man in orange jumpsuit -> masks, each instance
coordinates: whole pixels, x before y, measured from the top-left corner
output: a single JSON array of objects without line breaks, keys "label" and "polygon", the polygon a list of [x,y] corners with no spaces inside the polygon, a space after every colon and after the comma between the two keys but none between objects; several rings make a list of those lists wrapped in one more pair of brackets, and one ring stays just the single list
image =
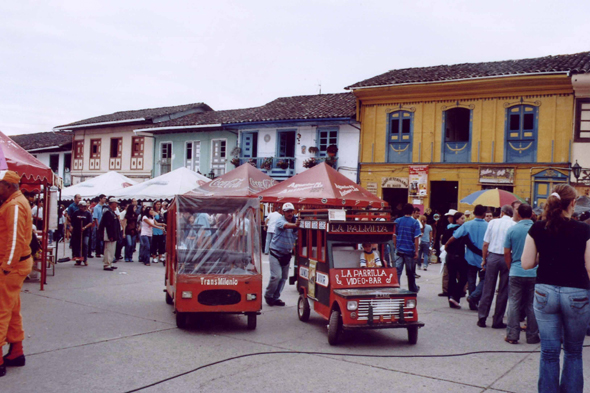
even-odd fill
[{"label": "man in orange jumpsuit", "polygon": [[19,189],[20,176],[12,171],[0,171],[0,198],[3,202],[0,208],[0,349],[7,343],[11,345],[7,355],[0,359],[0,377],[6,375],[6,366],[25,366],[25,358],[22,343],[25,337],[22,323],[20,293],[25,277],[31,272],[33,263],[30,246],[32,234],[32,218],[30,205]]}]

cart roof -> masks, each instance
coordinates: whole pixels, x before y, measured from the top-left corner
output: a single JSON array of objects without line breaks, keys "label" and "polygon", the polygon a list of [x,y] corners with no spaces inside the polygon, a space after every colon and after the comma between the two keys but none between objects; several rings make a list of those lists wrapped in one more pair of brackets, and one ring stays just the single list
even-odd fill
[{"label": "cart roof", "polygon": [[32,155],[25,150],[0,131],[0,170],[10,170],[14,171],[20,176],[23,183],[38,183],[45,180],[52,186],[54,182],[53,171]]}]

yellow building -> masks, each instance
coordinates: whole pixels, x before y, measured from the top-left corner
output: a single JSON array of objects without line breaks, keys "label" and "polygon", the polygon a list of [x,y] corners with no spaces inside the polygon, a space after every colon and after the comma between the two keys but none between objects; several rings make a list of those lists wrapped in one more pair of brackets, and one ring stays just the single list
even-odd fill
[{"label": "yellow building", "polygon": [[575,101],[572,74],[590,71],[579,66],[590,68],[590,52],[578,54],[511,61],[394,70],[349,86],[357,98],[357,117],[361,124],[360,183],[394,206],[408,202],[444,212],[451,208],[464,211],[474,206],[460,203],[461,199],[476,191],[488,188],[502,188],[530,201],[533,207],[541,206],[554,184],[569,181]]}]

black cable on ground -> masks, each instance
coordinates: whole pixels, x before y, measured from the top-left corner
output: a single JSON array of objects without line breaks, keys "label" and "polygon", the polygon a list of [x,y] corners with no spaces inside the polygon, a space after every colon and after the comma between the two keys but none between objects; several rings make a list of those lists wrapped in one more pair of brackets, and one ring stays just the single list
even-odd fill
[{"label": "black cable on ground", "polygon": [[[525,354],[540,353],[540,350],[524,351],[497,351],[488,350],[484,351],[476,351],[453,354],[410,355],[377,355],[361,354],[339,353],[304,351],[274,351],[251,353],[228,358],[200,366],[196,368],[158,381],[132,390],[127,391],[124,393],[131,393],[140,391],[195,372],[205,368],[238,359],[256,356],[265,355],[289,354],[306,355],[336,356],[357,357],[380,358],[435,358],[458,357],[467,356],[477,354]],[[590,345],[583,345],[583,347],[590,347]]]}]

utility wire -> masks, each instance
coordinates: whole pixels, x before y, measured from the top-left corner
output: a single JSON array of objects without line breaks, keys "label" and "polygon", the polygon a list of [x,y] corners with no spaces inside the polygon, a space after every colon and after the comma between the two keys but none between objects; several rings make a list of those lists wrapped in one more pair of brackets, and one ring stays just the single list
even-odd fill
[{"label": "utility wire", "polygon": [[[540,350],[524,351],[502,351],[486,350],[484,351],[476,351],[452,354],[409,355],[377,355],[361,354],[339,353],[304,351],[272,351],[252,353],[231,357],[203,365],[193,369],[155,382],[132,390],[126,391],[126,393],[132,393],[158,385],[212,366],[231,361],[244,358],[265,355],[283,355],[287,354],[306,355],[336,356],[355,357],[380,358],[438,358],[459,357],[480,354],[527,354],[540,353]],[[583,345],[583,347],[590,347],[590,345]]]}]

